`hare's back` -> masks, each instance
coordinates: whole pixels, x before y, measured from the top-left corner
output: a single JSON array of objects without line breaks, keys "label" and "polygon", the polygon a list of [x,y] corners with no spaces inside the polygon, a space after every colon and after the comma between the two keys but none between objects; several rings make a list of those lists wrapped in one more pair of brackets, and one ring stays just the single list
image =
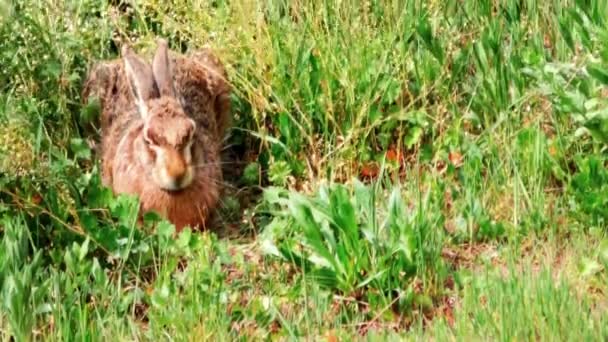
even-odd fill
[{"label": "hare's back", "polygon": [[215,73],[222,79],[227,80],[227,74],[224,65],[217,56],[217,55],[213,53],[211,49],[206,48],[197,51],[192,54],[191,58],[195,60],[210,69]]},{"label": "hare's back", "polygon": [[177,92],[181,96],[185,111],[203,128],[212,132],[222,134],[226,125],[229,108],[229,98],[230,88],[224,67],[216,57],[208,49],[196,52],[190,56],[174,56],[174,79]]},{"label": "hare's back", "polygon": [[136,118],[135,105],[134,99],[131,93],[126,75],[124,69],[124,65],[118,60],[96,63],[91,69],[85,82],[83,89],[82,97],[86,104],[90,96],[99,98],[101,108],[101,125],[102,131],[107,131],[119,121],[131,121]]}]

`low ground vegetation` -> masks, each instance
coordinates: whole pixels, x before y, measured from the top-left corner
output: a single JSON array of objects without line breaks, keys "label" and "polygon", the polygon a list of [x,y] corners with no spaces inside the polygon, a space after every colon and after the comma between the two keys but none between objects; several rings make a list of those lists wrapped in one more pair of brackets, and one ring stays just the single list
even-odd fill
[{"label": "low ground vegetation", "polygon": [[[31,0],[2,2],[0,13],[0,334],[6,340],[207,339],[310,339],[567,340],[603,340],[608,338],[607,313],[608,270],[606,144],[608,140],[608,2],[598,0],[414,1],[154,1]],[[165,36],[174,50],[186,52],[209,44],[226,62],[233,88],[234,126],[225,142],[225,193],[214,230],[202,233],[186,230],[176,235],[173,225],[150,213],[141,225],[137,223],[138,198],[115,196],[102,186],[94,147],[97,142],[99,105],[94,98],[84,107],[79,93],[86,73],[93,61],[117,57],[121,41],[130,40],[140,52],[151,52],[157,36]]]}]

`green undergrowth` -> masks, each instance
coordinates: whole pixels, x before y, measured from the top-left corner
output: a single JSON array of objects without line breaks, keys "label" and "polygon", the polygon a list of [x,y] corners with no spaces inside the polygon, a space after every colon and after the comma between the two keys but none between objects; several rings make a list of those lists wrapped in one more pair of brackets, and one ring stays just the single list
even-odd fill
[{"label": "green undergrowth", "polygon": [[[598,0],[414,1],[155,1],[32,0],[0,2],[0,333],[3,340],[323,339],[554,340],[569,339],[606,340],[607,190],[606,156],[608,100],[607,2]],[[99,136],[99,102],[92,99],[85,108],[79,95],[87,71],[94,62],[118,57],[121,42],[129,40],[140,53],[150,55],[158,35],[166,38],[175,51],[188,52],[209,45],[223,58],[233,87],[233,126],[224,142],[225,194],[214,229],[200,234],[187,229],[177,235],[173,226],[151,212],[138,224],[138,198],[116,195],[101,186],[96,146]]]},{"label": "green undergrowth", "polygon": [[554,237],[531,244],[533,249],[526,252],[523,258],[519,252],[501,251],[507,261],[502,265],[496,265],[494,251],[481,257],[483,266],[479,267],[476,274],[463,270],[460,275],[467,284],[459,295],[451,297],[443,307],[444,315],[423,327],[418,327],[412,335],[417,335],[440,340],[478,340],[482,339],[503,340],[603,340],[607,337],[605,313],[607,303],[604,296],[597,292],[607,277],[601,269],[607,265],[606,242],[597,242],[597,235],[581,235],[566,242]]}]

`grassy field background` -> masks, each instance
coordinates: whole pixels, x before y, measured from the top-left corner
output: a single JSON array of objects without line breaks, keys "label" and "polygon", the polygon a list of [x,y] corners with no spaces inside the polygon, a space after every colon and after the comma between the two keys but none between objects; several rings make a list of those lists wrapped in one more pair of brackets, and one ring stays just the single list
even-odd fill
[{"label": "grassy field background", "polygon": [[[3,340],[220,340],[239,339],[380,340],[607,340],[608,241],[607,237],[608,173],[606,168],[608,125],[608,2],[602,0],[402,1],[283,1],[156,1],[30,0],[0,2],[0,334]],[[141,54],[150,54],[157,36],[165,37],[175,51],[188,52],[209,44],[226,64],[233,87],[234,127],[225,141],[226,191],[215,230],[175,234],[173,225],[148,214],[142,227],[136,224],[138,199],[115,195],[100,186],[98,161],[91,148],[98,137],[98,101],[83,107],[79,93],[88,68],[96,61],[117,57],[121,41],[129,40]]]}]

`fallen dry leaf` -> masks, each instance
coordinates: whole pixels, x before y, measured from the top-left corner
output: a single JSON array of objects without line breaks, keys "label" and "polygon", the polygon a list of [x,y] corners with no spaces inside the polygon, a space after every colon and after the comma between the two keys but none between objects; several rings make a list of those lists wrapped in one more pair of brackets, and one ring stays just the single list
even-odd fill
[{"label": "fallen dry leaf", "polygon": [[32,202],[37,205],[41,203],[42,202],[42,198],[40,194],[34,194],[32,197]]},{"label": "fallen dry leaf", "polygon": [[549,34],[545,34],[544,37],[543,41],[544,43],[544,47],[547,49],[551,49],[553,44],[552,43],[551,36]]},{"label": "fallen dry leaf", "polygon": [[373,179],[377,177],[379,173],[379,168],[377,164],[375,163],[370,163],[363,165],[361,168],[360,173],[363,178],[369,179]]},{"label": "fallen dry leaf", "polygon": [[550,145],[552,146],[549,146],[549,154],[554,157],[557,155],[557,150],[555,146],[554,145]]},{"label": "fallen dry leaf", "polygon": [[390,148],[386,153],[386,159],[392,162],[399,162],[402,158],[401,152],[394,149],[395,148]]},{"label": "fallen dry leaf", "polygon": [[337,342],[340,340],[332,333],[334,332],[328,332],[326,341],[329,342]]},{"label": "fallen dry leaf", "polygon": [[463,159],[464,159],[461,153],[457,151],[453,151],[451,152],[450,152],[448,157],[453,166],[457,168],[461,167],[463,163]]}]

